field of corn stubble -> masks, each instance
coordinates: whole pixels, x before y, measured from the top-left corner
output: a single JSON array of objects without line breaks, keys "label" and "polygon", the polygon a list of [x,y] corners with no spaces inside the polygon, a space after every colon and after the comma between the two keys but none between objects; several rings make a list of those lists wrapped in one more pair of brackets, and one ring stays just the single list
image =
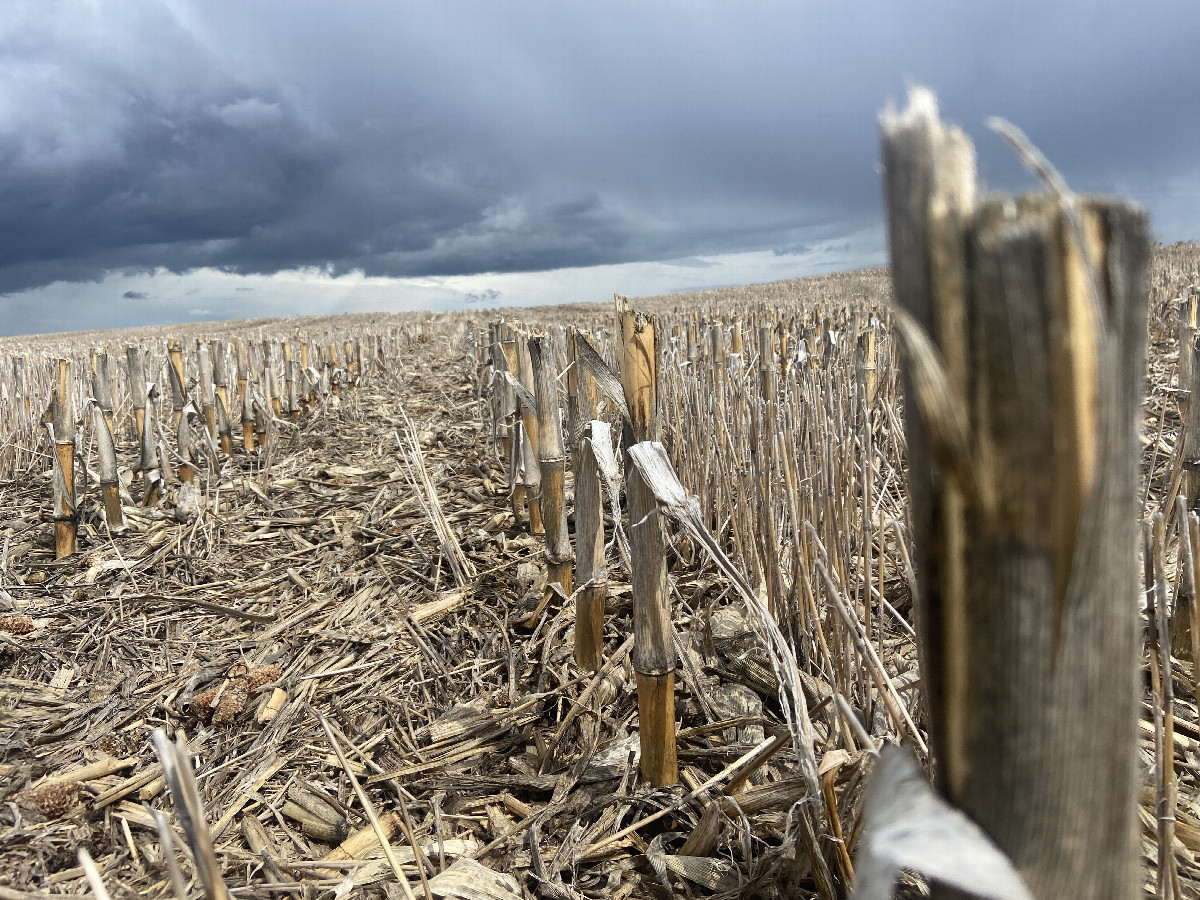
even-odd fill
[{"label": "field of corn stubble", "polygon": [[[666,538],[669,673],[639,667],[633,646],[632,534],[647,498],[625,494],[621,431],[622,338],[611,305],[267,321],[0,339],[0,900],[69,895],[128,897],[650,897],[841,897],[852,882],[866,783],[884,742],[904,742],[927,762],[929,738],[917,662],[903,401],[883,269],[634,301],[657,335],[657,433],[694,508],[657,499]],[[1193,362],[1177,352],[1200,294],[1200,244],[1154,248],[1149,311],[1149,384],[1142,422],[1142,520],[1165,526],[1148,536],[1144,581],[1170,628],[1146,630],[1141,762],[1144,881],[1153,892],[1160,864],[1174,865],[1184,894],[1200,892],[1200,753],[1194,539],[1176,501],[1194,491],[1181,429]],[[665,715],[675,740],[641,760],[638,686],[671,679]],[[674,766],[678,781],[655,786],[638,773]],[[919,897],[927,886],[906,874],[902,890]]]}]

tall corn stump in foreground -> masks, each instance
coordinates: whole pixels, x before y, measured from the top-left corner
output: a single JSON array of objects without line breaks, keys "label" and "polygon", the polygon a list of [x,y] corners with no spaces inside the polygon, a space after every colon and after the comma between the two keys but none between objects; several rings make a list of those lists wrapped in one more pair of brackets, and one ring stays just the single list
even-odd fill
[{"label": "tall corn stump in foreground", "polygon": [[[635,637],[631,657],[637,680],[642,776],[656,786],[672,785],[679,781],[674,723],[674,658],[665,555],[665,541],[661,521],[655,513],[657,500],[628,457],[626,461],[626,491],[630,529],[632,598]],[[655,319],[633,310],[626,297],[616,297],[620,349],[621,379],[633,433],[628,444],[660,440],[657,407],[657,371]]]},{"label": "tall corn stump in foreground", "polygon": [[1007,851],[1036,897],[1130,898],[1134,896],[1138,639],[1137,526],[1137,425],[1144,372],[1148,239],[1143,213],[1123,203],[1068,195],[1054,172],[1029,147],[1022,150],[1055,191],[1019,197],[976,198],[973,146],[960,130],[941,124],[932,93],[916,89],[905,112],[882,118],[882,151],[893,272],[905,347],[910,488],[918,580],[921,666],[934,742],[938,787]]}]

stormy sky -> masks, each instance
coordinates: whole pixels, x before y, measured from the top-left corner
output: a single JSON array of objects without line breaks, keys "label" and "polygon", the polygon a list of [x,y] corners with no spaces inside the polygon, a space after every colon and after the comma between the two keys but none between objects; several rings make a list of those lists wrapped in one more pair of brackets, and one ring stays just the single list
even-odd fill
[{"label": "stormy sky", "polygon": [[936,90],[944,116],[964,125],[977,144],[983,175],[992,186],[1015,190],[1031,183],[983,119],[998,114],[1021,126],[1078,190],[1120,194],[1147,205],[1159,241],[1200,238],[1200,12],[1193,2],[780,2],[369,2],[362,0],[4,0],[0,7],[0,334],[263,315],[591,300],[781,278],[884,262],[878,162],[878,111],[918,82]]}]

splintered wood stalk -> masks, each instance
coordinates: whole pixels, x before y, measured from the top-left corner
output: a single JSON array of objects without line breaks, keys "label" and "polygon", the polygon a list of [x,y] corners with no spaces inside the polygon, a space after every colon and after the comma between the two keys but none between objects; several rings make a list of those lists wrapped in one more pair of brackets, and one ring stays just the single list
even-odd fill
[{"label": "splintered wood stalk", "polygon": [[774,402],[775,394],[774,334],[770,326],[760,326],[758,330],[759,360],[759,382],[761,395],[765,403],[770,404]]},{"label": "splintered wood stalk", "polygon": [[243,449],[248,453],[253,453],[256,447],[255,436],[255,406],[248,381],[242,389],[241,417],[243,441]]},{"label": "splintered wood stalk", "polygon": [[176,425],[176,448],[179,460],[179,480],[183,483],[191,482],[194,477],[194,469],[193,462],[195,458],[191,432],[190,416],[196,412],[194,407],[189,401],[180,413],[179,419]]},{"label": "splintered wood stalk", "polygon": [[709,328],[709,335],[711,362],[718,395],[721,395],[724,382],[725,368],[724,329],[720,322],[714,322]]},{"label": "splintered wood stalk", "polygon": [[59,358],[57,379],[52,394],[50,415],[55,451],[53,479],[53,515],[55,527],[55,558],[60,559],[75,552],[78,517],[76,509],[74,460],[75,448],[74,414],[69,382],[69,360]]},{"label": "splintered wood stalk", "polygon": [[1177,784],[1174,765],[1174,685],[1170,629],[1168,625],[1168,598],[1165,553],[1165,521],[1162,512],[1157,512],[1147,527],[1147,558],[1152,561],[1153,583],[1147,589],[1152,681],[1155,706],[1154,714],[1156,732],[1161,731],[1156,741],[1161,751],[1157,760],[1158,858],[1157,868],[1159,896],[1180,897],[1178,873],[1174,854]]},{"label": "splintered wood stalk", "polygon": [[1036,897],[1132,898],[1136,871],[1138,662],[1136,538],[1137,431],[1144,372],[1148,229],[1143,212],[1120,202],[1071,195],[1046,163],[1007,125],[1008,133],[1052,187],[1046,194],[976,199],[974,148],[962,132],[940,123],[933,94],[917,88],[906,111],[882,117],[882,156],[899,329],[905,348],[906,422],[919,606],[921,668],[941,789],[1007,852]]},{"label": "splintered wood stalk", "polygon": [[123,513],[119,493],[118,466],[114,443],[109,421],[102,407],[98,403],[93,409],[93,421],[99,469],[99,481],[106,524],[111,528],[120,528],[123,524]]},{"label": "splintered wood stalk", "polygon": [[312,393],[310,381],[308,374],[309,366],[309,344],[307,340],[300,340],[300,365],[302,382],[300,396],[303,411],[307,413],[310,409],[312,397]]},{"label": "splintered wood stalk", "polygon": [[[596,390],[594,380],[585,370],[578,377],[577,413],[585,424],[576,455],[575,476],[576,581],[580,586],[576,604],[574,659],[586,671],[598,671],[603,661],[604,604],[607,591],[608,579],[604,555],[604,526],[599,465],[593,449],[593,440],[611,440],[607,423],[595,422]],[[573,331],[575,345],[587,339]]]},{"label": "splintered wood stalk", "polygon": [[1196,325],[1196,304],[1186,295],[1179,298],[1177,321],[1178,369],[1177,380],[1178,389],[1177,398],[1181,419],[1187,419],[1193,378],[1193,336]]},{"label": "splintered wood stalk", "polygon": [[[655,786],[673,785],[678,781],[674,694],[675,655],[673,650],[663,526],[657,514],[655,496],[631,461],[626,458],[626,491],[629,519],[633,613],[635,637],[631,657],[637,678],[642,776]],[[616,304],[620,345],[621,381],[630,416],[631,444],[658,440],[656,331],[654,318],[633,310],[627,298],[617,295]]]},{"label": "splintered wood stalk", "polygon": [[277,417],[281,417],[282,413],[281,401],[278,395],[276,376],[274,365],[273,343],[264,339],[261,343],[262,365],[259,372],[258,383],[267,408]]},{"label": "splintered wood stalk", "polygon": [[164,487],[176,482],[178,478],[175,472],[170,452],[164,436],[160,435],[157,444],[157,449],[158,461],[161,473],[162,485]]},{"label": "splintered wood stalk", "polygon": [[94,348],[90,352],[91,362],[91,374],[92,394],[107,421],[111,441],[114,430],[112,384],[109,356],[107,352]]},{"label": "splintered wood stalk", "polygon": [[253,403],[253,428],[257,446],[264,451],[268,451],[268,437],[269,421],[268,406],[260,399],[255,399]]},{"label": "splintered wood stalk", "polygon": [[1186,392],[1184,440],[1184,491],[1190,510],[1200,508],[1200,398],[1200,344],[1200,333],[1188,327],[1186,340],[1179,347],[1181,375],[1185,366],[1182,361],[1186,359],[1189,380],[1186,384],[1181,381],[1180,388]]},{"label": "splintered wood stalk", "polygon": [[489,389],[490,412],[493,452],[499,458],[501,448],[504,444],[508,431],[508,424],[505,416],[503,374],[502,355],[499,345],[499,323],[491,323],[488,330],[488,344],[485,352],[486,360],[482,365],[480,382],[477,389],[477,396],[482,397],[484,389]]},{"label": "splintered wood stalk", "polygon": [[233,449],[231,433],[231,427],[225,403],[221,393],[217,393],[215,399],[216,423],[220,449],[227,456],[233,456]]},{"label": "splintered wood stalk", "polygon": [[31,400],[28,390],[27,381],[27,359],[22,355],[15,355],[12,360],[13,384],[18,395],[22,397],[26,415],[30,415],[32,411]]},{"label": "splintered wood stalk", "polygon": [[303,372],[295,361],[291,361],[286,364],[290,376],[287,383],[289,416],[292,422],[299,422],[301,411],[299,386],[303,379]]},{"label": "splintered wood stalk", "polygon": [[[725,389],[727,356],[724,346],[724,326],[718,321],[712,324],[709,330],[709,338],[713,379],[713,389],[715,396],[714,420],[715,428],[715,440],[717,447],[723,450],[726,442],[726,420]],[[713,517],[712,524],[714,531],[719,530],[722,511],[715,503],[712,510]]]},{"label": "splintered wood stalk", "polygon": [[143,498],[142,502],[144,506],[153,506],[157,504],[162,494],[163,478],[158,449],[154,402],[156,391],[147,397],[148,402],[146,406],[140,442],[140,459],[138,469],[143,477]]},{"label": "splintered wood stalk", "polygon": [[322,400],[326,400],[332,395],[336,396],[336,392],[331,389],[331,369],[327,361],[322,360],[320,363],[320,370],[318,388],[318,392]]},{"label": "splintered wood stalk", "polygon": [[872,559],[872,533],[873,529],[871,513],[874,493],[874,451],[871,419],[872,399],[874,392],[875,345],[873,324],[859,335],[856,348],[856,378],[859,395],[857,407],[861,419],[862,463],[861,496],[862,515],[861,528],[861,540],[865,593],[863,599],[863,623],[867,644],[873,639],[873,607],[871,589]]},{"label": "splintered wood stalk", "polygon": [[268,366],[264,373],[264,382],[266,386],[266,394],[268,401],[268,406],[276,418],[283,418],[283,399],[280,394],[277,373],[273,361],[269,356]]},{"label": "splintered wood stalk", "polygon": [[238,387],[238,406],[244,410],[245,399],[249,377],[249,366],[247,345],[239,338],[236,344],[236,368]]},{"label": "splintered wood stalk", "polygon": [[578,414],[578,370],[576,364],[576,356],[575,329],[567,329],[566,333],[568,366],[567,371],[567,409],[566,440],[568,449],[573,456],[580,425],[580,420]]},{"label": "splintered wood stalk", "polygon": [[223,340],[211,341],[209,346],[215,394],[227,411],[230,407],[230,401],[228,391],[228,374],[226,350]]},{"label": "splintered wood stalk", "polygon": [[331,388],[333,396],[340,397],[340,390],[341,374],[338,369],[336,349],[336,345],[331,341],[328,344],[327,368],[330,374]]},{"label": "splintered wood stalk", "polygon": [[[1189,585],[1187,616],[1188,625],[1187,634],[1191,660],[1194,673],[1200,666],[1200,519],[1193,513],[1186,516],[1187,539],[1186,544],[1190,551],[1190,571],[1184,575]],[[1194,678],[1194,701],[1200,707],[1200,678]],[[1185,527],[1182,523],[1181,529]]]},{"label": "splintered wood stalk", "polygon": [[280,394],[279,383],[275,360],[275,345],[272,341],[264,346],[264,355],[267,372],[267,380],[269,387],[269,396],[270,406],[276,418],[283,418],[283,402],[285,397]]},{"label": "splintered wood stalk", "polygon": [[538,425],[538,459],[542,487],[541,506],[546,542],[546,556],[548,571],[546,600],[551,596],[552,585],[558,583],[568,598],[572,592],[572,568],[573,556],[568,532],[564,493],[566,454],[562,431],[561,412],[558,401],[557,378],[553,339],[549,334],[529,337],[529,348],[534,378]]},{"label": "splintered wood stalk", "polygon": [[200,378],[200,402],[204,420],[210,438],[215,438],[217,434],[215,399],[215,391],[212,361],[208,344],[204,342],[199,342],[197,348],[197,355]]},{"label": "splintered wood stalk", "polygon": [[287,409],[289,417],[293,422],[298,422],[300,413],[298,378],[303,377],[296,371],[297,367],[293,357],[292,344],[290,340],[283,341],[284,357],[285,387],[287,397]]},{"label": "splintered wood stalk", "polygon": [[142,354],[140,348],[133,346],[127,346],[126,351],[128,388],[131,396],[131,406],[133,413],[133,439],[140,444],[144,430],[145,413],[147,398],[147,385]]},{"label": "splintered wood stalk", "polygon": [[[522,425],[521,455],[523,480],[529,515],[529,532],[533,535],[544,535],[545,529],[541,505],[541,475],[539,463],[539,443],[537,410],[522,402],[520,413]],[[518,354],[519,380],[530,395],[534,393],[535,385],[526,336],[519,333],[517,344]]]},{"label": "splintered wood stalk", "polygon": [[873,408],[877,389],[878,378],[877,371],[876,319],[873,314],[869,321],[868,327],[862,336],[864,383],[865,401],[868,411]]},{"label": "splintered wood stalk", "polygon": [[178,339],[169,339],[168,344],[168,356],[169,360],[168,373],[171,393],[172,413],[171,425],[173,429],[177,427],[186,401],[186,384],[182,348],[181,344]]},{"label": "splintered wood stalk", "polygon": [[[505,380],[501,383],[502,404],[506,414],[505,420],[508,431],[508,451],[511,505],[515,524],[521,524],[525,507],[525,488],[520,474],[523,439],[518,397],[512,386]],[[517,344],[511,335],[511,327],[503,323],[499,326],[503,336],[499,342],[500,353],[496,360],[503,370],[516,378],[518,374],[518,361]]]}]

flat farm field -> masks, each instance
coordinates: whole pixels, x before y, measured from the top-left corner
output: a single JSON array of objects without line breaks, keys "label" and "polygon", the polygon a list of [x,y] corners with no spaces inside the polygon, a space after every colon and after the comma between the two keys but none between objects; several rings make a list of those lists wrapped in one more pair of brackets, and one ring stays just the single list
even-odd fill
[{"label": "flat farm field", "polygon": [[[635,542],[622,448],[622,345],[612,305],[220,323],[0,340],[0,900],[69,895],[127,897],[371,897],[574,898],[843,896],[851,882],[868,778],[883,742],[904,742],[926,764],[929,740],[916,649],[903,404],[885,271],[870,271],[631,301],[656,334],[655,433],[690,505],[654,513],[664,539],[671,703],[677,782],[656,786],[644,780],[637,685],[648,673],[633,651]],[[1169,755],[1177,777],[1173,854],[1185,890],[1200,890],[1199,720],[1187,549],[1176,526],[1152,550],[1146,580],[1165,585],[1173,650],[1173,695],[1165,711],[1147,661],[1142,738],[1145,881],[1156,884],[1156,772]],[[1188,485],[1181,415],[1180,302],[1200,290],[1198,245],[1156,247],[1150,293],[1148,394],[1142,419],[1142,519],[1171,514]],[[598,648],[581,650],[582,610],[599,606]],[[518,436],[534,434],[549,449],[557,426],[564,452],[556,459]],[[539,386],[529,368],[529,345],[552,374]],[[551,396],[559,418],[537,415]]]}]

